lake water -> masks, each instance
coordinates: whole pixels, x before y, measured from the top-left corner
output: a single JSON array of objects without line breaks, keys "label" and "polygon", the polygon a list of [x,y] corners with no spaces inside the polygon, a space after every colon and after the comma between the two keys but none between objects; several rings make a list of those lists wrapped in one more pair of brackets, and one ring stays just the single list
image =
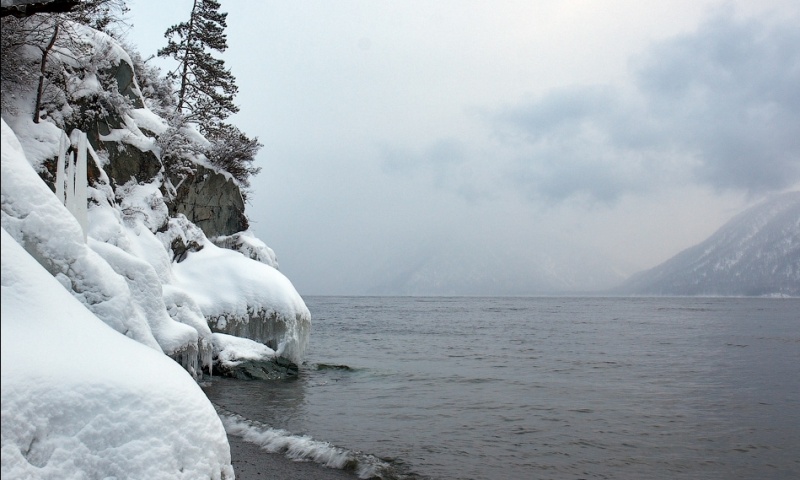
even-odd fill
[{"label": "lake water", "polygon": [[311,345],[299,379],[272,382],[213,379],[205,388],[210,399],[230,417],[232,412],[250,420],[253,429],[303,441],[313,438],[311,449],[336,448],[364,464],[374,461],[382,467],[371,472],[386,478],[493,479],[800,479],[800,299],[632,298],[523,298],[307,297],[306,302],[313,315]]}]

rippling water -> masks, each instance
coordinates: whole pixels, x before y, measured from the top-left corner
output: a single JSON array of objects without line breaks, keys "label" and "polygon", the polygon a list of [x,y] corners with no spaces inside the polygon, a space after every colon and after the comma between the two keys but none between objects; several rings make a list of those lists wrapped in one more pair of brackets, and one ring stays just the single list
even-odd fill
[{"label": "rippling water", "polygon": [[730,479],[800,479],[800,299],[584,298],[448,298],[312,297],[305,299],[314,319],[310,350],[299,380],[269,382],[214,379],[205,390],[213,402],[259,424],[384,459],[401,476],[440,479],[664,479],[687,478]]}]

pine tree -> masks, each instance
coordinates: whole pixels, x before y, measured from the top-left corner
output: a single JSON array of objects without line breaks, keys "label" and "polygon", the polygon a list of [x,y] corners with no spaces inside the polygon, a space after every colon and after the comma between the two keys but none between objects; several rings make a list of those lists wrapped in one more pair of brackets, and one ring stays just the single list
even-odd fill
[{"label": "pine tree", "polygon": [[217,0],[194,0],[189,20],[170,27],[165,33],[169,45],[157,51],[160,57],[171,57],[179,62],[177,69],[169,74],[170,79],[179,83],[175,113],[184,116],[188,121],[198,125],[202,133],[206,133],[240,109],[232,102],[238,90],[234,77],[221,60],[213,57],[209,51],[224,52],[227,48],[227,39],[225,33],[227,13],[219,12],[220,4]]},{"label": "pine tree", "polygon": [[263,145],[258,142],[258,138],[250,138],[233,125],[222,123],[208,135],[212,143],[205,153],[210,162],[231,174],[239,183],[244,190],[242,192],[245,197],[250,186],[250,177],[259,173],[262,168],[253,166],[255,156]]}]

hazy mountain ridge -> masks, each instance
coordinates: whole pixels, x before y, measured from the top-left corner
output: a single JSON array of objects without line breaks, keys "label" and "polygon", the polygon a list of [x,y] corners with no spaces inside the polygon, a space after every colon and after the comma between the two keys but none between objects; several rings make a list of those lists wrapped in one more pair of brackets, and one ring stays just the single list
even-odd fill
[{"label": "hazy mountain ridge", "polygon": [[464,295],[470,296],[559,294],[595,291],[620,282],[625,276],[615,269],[611,262],[593,252],[577,250],[565,240],[542,240],[540,245],[522,245],[515,239],[499,240],[500,248],[489,248],[490,243],[478,236],[471,238],[460,238],[438,243],[433,247],[419,247],[417,252],[402,254],[402,261],[395,259],[376,271],[373,286],[366,293],[372,295]]},{"label": "hazy mountain ridge", "polygon": [[751,208],[736,216],[705,241],[680,253],[657,267],[634,275],[617,289],[617,293],[669,295],[772,296],[800,296],[800,192],[788,192],[771,198]]}]

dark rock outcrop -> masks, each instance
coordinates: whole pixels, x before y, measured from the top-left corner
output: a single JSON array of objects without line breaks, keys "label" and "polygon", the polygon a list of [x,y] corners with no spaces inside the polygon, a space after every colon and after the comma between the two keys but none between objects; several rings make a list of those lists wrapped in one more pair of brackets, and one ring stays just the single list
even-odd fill
[{"label": "dark rock outcrop", "polygon": [[245,380],[252,380],[256,379],[265,380],[273,380],[297,377],[299,370],[297,365],[289,360],[282,357],[275,357],[268,360],[245,360],[235,366],[226,366],[219,364],[215,366],[215,373],[223,376]]},{"label": "dark rock outcrop", "polygon": [[187,219],[202,229],[206,236],[213,237],[224,235],[228,235],[248,229],[248,222],[244,212],[244,201],[239,188],[231,178],[205,167],[197,165],[196,172],[183,180],[174,182],[177,186],[175,196],[167,200],[171,217],[181,214],[185,215]]},{"label": "dark rock outcrop", "polygon": [[131,102],[133,108],[143,108],[144,104],[142,98],[134,80],[134,72],[132,67],[125,61],[121,61],[117,66],[113,73],[116,81],[119,93],[128,98]]},{"label": "dark rock outcrop", "polygon": [[[108,153],[109,161],[104,168],[113,186],[121,185],[133,179],[138,183],[149,182],[161,171],[162,166],[160,160],[150,151],[142,151],[134,147],[121,142],[102,142],[102,148]],[[98,131],[105,136],[109,130],[107,123],[101,122],[98,126]]]}]

